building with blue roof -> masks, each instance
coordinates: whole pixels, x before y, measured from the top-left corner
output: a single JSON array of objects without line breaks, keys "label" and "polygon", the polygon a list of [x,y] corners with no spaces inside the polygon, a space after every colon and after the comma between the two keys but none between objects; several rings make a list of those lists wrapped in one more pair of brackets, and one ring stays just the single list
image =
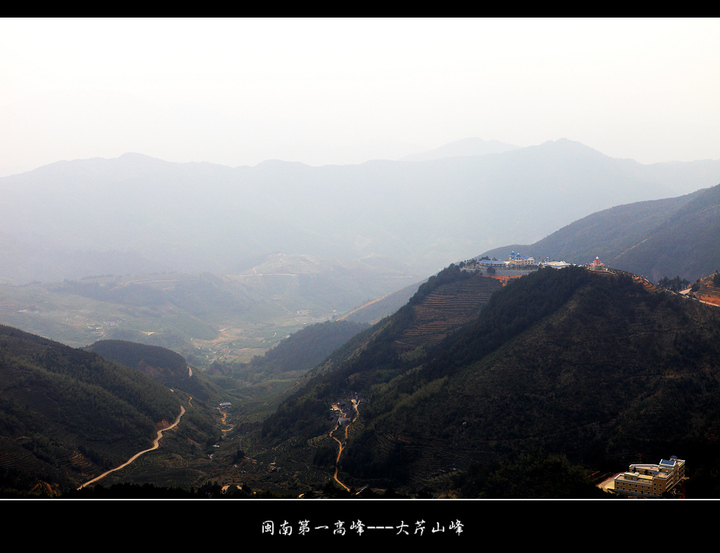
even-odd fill
[{"label": "building with blue roof", "polygon": [[528,256],[524,256],[516,252],[512,251],[510,255],[509,259],[507,263],[512,266],[518,266],[535,265],[535,258]]}]

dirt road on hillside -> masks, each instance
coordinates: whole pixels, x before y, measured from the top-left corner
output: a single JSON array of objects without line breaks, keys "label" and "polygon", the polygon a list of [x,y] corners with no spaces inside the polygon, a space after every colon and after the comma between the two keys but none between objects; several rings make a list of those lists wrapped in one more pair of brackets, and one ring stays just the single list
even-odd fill
[{"label": "dirt road on hillside", "polygon": [[157,435],[151,448],[139,452],[134,455],[127,461],[123,464],[106,472],[91,480],[81,485],[77,490],[96,482],[113,472],[121,469],[134,462],[137,458],[146,453],[154,450],[159,447],[159,442],[163,435],[163,432],[171,429],[178,425],[182,416],[185,414],[185,410],[183,406],[181,406],[181,411],[176,420],[170,425],[162,429],[157,431]]},{"label": "dirt road on hillside", "polygon": [[[338,475],[340,458],[342,454],[344,446],[343,442],[332,434],[339,428],[343,428],[343,426],[338,423],[334,429],[330,432],[330,436],[337,442],[339,447],[336,461],[336,465],[334,475],[334,480],[347,491],[350,491],[350,488],[344,484],[338,479]],[[351,402],[352,402],[355,414],[352,420],[344,426],[344,441],[346,442],[348,438],[348,434],[349,426],[356,421],[359,415],[358,404],[354,398]]]}]

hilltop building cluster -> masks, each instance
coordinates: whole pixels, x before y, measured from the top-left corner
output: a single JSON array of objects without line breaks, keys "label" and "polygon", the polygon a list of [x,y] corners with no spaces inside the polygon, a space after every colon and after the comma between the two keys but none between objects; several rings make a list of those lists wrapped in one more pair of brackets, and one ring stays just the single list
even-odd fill
[{"label": "hilltop building cluster", "polygon": [[508,259],[504,260],[492,259],[488,257],[476,258],[466,263],[465,267],[469,269],[496,269],[501,270],[505,269],[516,270],[533,270],[541,267],[562,268],[572,265],[564,261],[537,261],[534,257],[523,255],[518,252],[512,251]]},{"label": "hilltop building cluster", "polygon": [[[490,273],[494,270],[533,270],[544,267],[547,267],[559,269],[574,265],[565,261],[551,261],[549,260],[537,261],[534,257],[523,255],[518,252],[512,251],[507,260],[499,260],[485,256],[481,258],[476,258],[464,263],[463,266],[466,270],[489,270]],[[589,269],[595,271],[605,272],[609,270],[597,256],[592,262],[585,266]]]}]

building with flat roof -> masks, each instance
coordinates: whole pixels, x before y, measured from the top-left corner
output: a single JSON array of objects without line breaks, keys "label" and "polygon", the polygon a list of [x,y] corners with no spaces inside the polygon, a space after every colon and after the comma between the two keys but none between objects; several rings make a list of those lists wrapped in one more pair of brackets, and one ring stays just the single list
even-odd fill
[{"label": "building with flat roof", "polygon": [[563,261],[544,261],[539,264],[544,267],[549,267],[557,269],[559,269],[571,266],[573,264]]},{"label": "building with flat roof", "polygon": [[685,461],[674,456],[667,459],[663,459],[657,464],[631,464],[628,471],[617,475],[614,480],[614,492],[624,495],[638,497],[660,497],[664,494],[672,491],[680,482],[685,474]]},{"label": "building with flat roof", "polygon": [[501,268],[506,266],[508,262],[494,259],[485,258],[481,258],[476,261],[477,265],[485,267],[492,267]]}]

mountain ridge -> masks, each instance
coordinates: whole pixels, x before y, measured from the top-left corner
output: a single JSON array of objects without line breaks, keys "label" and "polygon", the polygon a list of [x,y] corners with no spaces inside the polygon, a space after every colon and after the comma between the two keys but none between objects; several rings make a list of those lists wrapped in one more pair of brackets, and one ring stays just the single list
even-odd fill
[{"label": "mountain ridge", "polygon": [[[470,470],[472,466],[539,451],[561,454],[593,471],[622,466],[637,454],[649,460],[671,453],[690,456],[700,465],[712,465],[717,444],[707,434],[720,423],[720,415],[712,405],[720,396],[720,367],[717,360],[720,334],[720,310],[662,290],[647,288],[626,273],[594,272],[578,266],[561,269],[542,269],[507,284],[493,295],[474,320],[460,327],[432,348],[401,353],[393,345],[397,336],[414,324],[408,306],[347,344],[344,354],[318,369],[303,391],[284,403],[265,423],[264,435],[276,456],[285,449],[291,458],[324,464],[333,444],[318,438],[333,425],[320,414],[325,406],[345,396],[359,398],[359,418],[351,427],[339,464],[344,484],[416,489],[434,485],[431,475]],[[454,268],[440,276],[441,287],[461,273]],[[291,466],[284,453],[278,464]],[[415,301],[423,303],[421,291]]]},{"label": "mountain ridge", "polygon": [[596,256],[609,266],[646,276],[655,282],[663,276],[672,277],[677,276],[692,281],[705,276],[720,268],[720,251],[714,246],[720,239],[720,184],[684,196],[627,204],[594,213],[558,230],[535,243],[525,245],[515,244],[487,251],[481,256],[504,258],[512,251],[521,251],[538,259],[562,260],[573,263],[585,263]]},{"label": "mountain ridge", "polygon": [[[559,227],[605,207],[675,195],[678,187],[696,190],[720,180],[720,162],[682,163],[666,174],[655,167],[614,159],[573,141],[561,140],[494,154],[416,161],[376,160],[357,165],[312,167],[293,162],[269,161],[254,167],[228,167],[215,164],[167,162],[139,154],[127,154],[117,158],[60,162],[18,175],[0,178],[0,187],[8,202],[0,220],[0,248],[8,262],[0,268],[0,278],[13,283],[74,278],[117,271],[123,256],[135,258],[135,271],[230,272],[250,259],[279,251],[338,259],[355,259],[374,254],[406,263],[417,273],[432,274],[456,260],[469,257],[477,250],[547,235]],[[22,250],[13,246],[23,240]]]}]

